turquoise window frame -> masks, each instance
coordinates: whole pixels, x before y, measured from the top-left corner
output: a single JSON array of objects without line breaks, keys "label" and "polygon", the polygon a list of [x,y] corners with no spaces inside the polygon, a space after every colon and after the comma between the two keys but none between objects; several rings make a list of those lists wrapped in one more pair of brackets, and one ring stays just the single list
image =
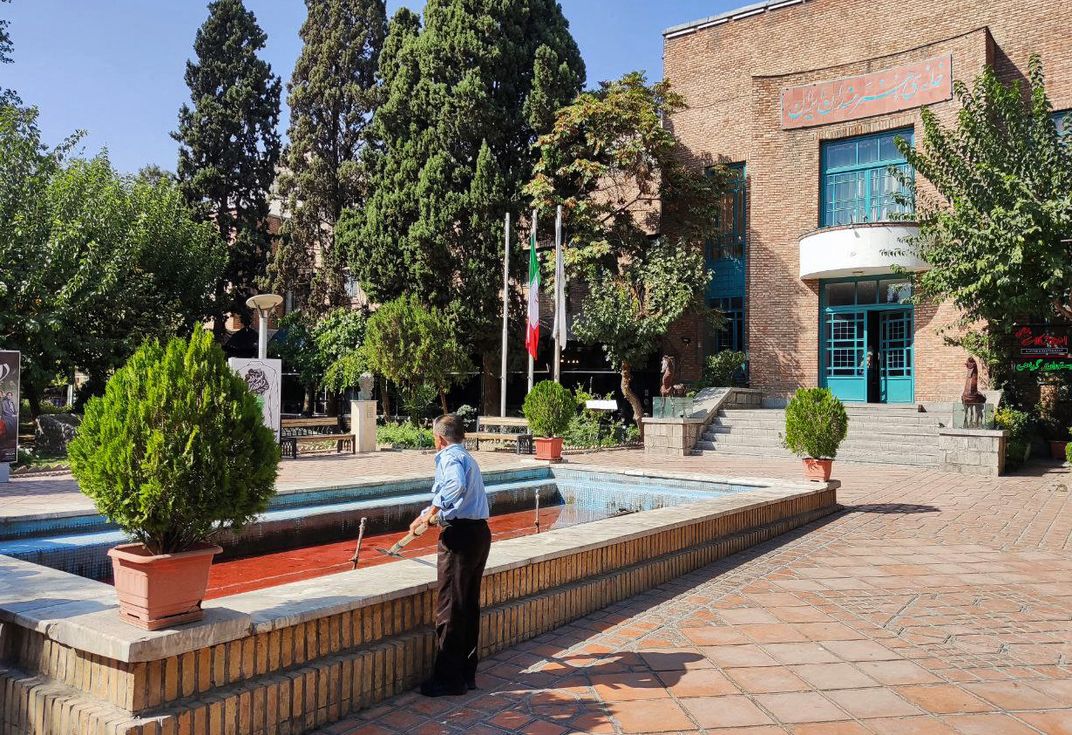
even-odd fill
[{"label": "turquoise window frame", "polygon": [[718,223],[719,232],[709,246],[708,260],[713,264],[721,259],[739,260],[745,258],[747,234],[747,184],[746,163],[727,163],[725,167],[736,174],[732,187],[723,195],[730,199],[729,208],[731,212],[732,222],[729,227],[724,227],[722,222]]},{"label": "turquoise window frame", "polygon": [[[891,144],[896,137],[906,138],[911,145],[914,139],[914,130],[910,127],[867,135],[822,141],[820,155],[820,200],[819,227],[829,227],[868,222],[890,221],[897,216],[911,211],[912,207],[894,203],[894,198],[906,190],[900,186],[898,192],[887,192],[886,183],[894,176],[890,169],[896,166],[914,180],[914,171],[903,156]],[[830,160],[834,151],[843,152],[848,146],[854,150],[853,162],[840,162],[835,166]],[[861,151],[873,145],[877,152],[874,159],[861,161]],[[856,189],[854,196],[838,197],[837,193],[839,187]],[[895,155],[883,154],[884,149],[894,151]]]}]

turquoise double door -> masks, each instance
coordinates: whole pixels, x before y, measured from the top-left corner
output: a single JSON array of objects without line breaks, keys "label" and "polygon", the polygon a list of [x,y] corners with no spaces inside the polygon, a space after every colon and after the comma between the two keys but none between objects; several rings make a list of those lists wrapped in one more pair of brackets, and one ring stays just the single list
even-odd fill
[{"label": "turquoise double door", "polygon": [[913,307],[909,302],[912,284],[889,278],[884,280],[870,279],[823,284],[821,347],[821,382],[843,401],[879,403],[910,403],[914,401]]}]

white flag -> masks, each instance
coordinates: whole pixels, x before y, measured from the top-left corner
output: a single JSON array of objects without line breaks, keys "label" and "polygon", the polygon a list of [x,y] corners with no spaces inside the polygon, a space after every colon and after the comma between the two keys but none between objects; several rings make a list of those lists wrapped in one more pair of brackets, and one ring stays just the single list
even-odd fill
[{"label": "white flag", "polygon": [[568,337],[567,295],[564,262],[564,250],[562,242],[561,223],[561,208],[556,225],[556,246],[554,286],[555,290],[554,301],[555,314],[552,335],[559,343],[561,347],[565,348]]}]

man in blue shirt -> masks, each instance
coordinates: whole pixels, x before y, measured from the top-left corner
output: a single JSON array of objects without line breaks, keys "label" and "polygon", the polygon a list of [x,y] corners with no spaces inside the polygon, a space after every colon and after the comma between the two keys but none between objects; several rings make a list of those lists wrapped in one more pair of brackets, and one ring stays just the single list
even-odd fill
[{"label": "man in blue shirt", "polygon": [[489,506],[480,470],[475,460],[464,448],[464,424],[456,415],[444,415],[435,420],[433,428],[436,453],[432,504],[411,523],[411,531],[417,532],[426,524],[440,525],[437,566],[438,591],[435,615],[437,649],[432,677],[421,686],[421,693],[428,696],[460,695],[476,687],[480,618],[480,592],[483,573],[490,549],[491,535],[488,525]]}]

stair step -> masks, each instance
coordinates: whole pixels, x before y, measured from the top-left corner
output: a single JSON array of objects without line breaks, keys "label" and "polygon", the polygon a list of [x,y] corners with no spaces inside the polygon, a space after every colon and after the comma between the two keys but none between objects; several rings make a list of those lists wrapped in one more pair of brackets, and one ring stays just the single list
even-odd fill
[{"label": "stair step", "polygon": [[[877,464],[893,464],[926,467],[932,467],[937,466],[938,462],[937,456],[914,453],[870,452],[853,452],[845,450],[839,450],[837,459],[843,461]],[[700,451],[730,456],[778,457],[789,458],[795,456],[782,448],[777,448],[742,446],[726,447],[705,441],[699,441],[696,447]]]},{"label": "stair step", "polygon": [[[856,440],[849,438],[843,442],[839,451],[852,452],[889,451],[891,447],[904,447],[914,453],[936,456],[938,452],[936,444],[910,444],[902,442],[861,440]],[[750,446],[767,449],[782,449],[781,437],[764,437],[744,436],[728,434],[703,435],[703,440],[718,446]]]},{"label": "stair step", "polygon": [[[859,423],[849,420],[849,433],[868,434],[916,434],[932,436],[938,436],[938,424],[909,424],[873,423]],[[742,431],[786,431],[786,421],[739,421],[735,419],[719,419],[713,421],[708,425],[721,427],[721,429],[738,429]]]},{"label": "stair step", "polygon": [[[902,445],[932,447],[936,445],[936,435],[911,433],[888,432],[880,433],[854,432],[850,429],[844,444],[865,442],[870,443],[887,444],[894,443]],[[756,441],[773,440],[780,441],[784,434],[784,430],[767,430],[759,431],[752,429],[744,429],[734,426],[710,426],[703,433],[704,438],[710,440],[728,438],[743,441]]]}]

